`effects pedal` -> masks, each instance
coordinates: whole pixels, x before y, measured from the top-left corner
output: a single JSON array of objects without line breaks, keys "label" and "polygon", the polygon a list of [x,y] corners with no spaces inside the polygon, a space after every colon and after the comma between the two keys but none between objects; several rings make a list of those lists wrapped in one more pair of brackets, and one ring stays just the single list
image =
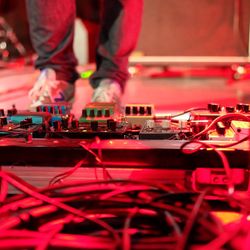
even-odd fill
[{"label": "effects pedal", "polygon": [[130,125],[132,129],[141,129],[146,121],[149,120],[153,119],[154,115],[154,105],[150,104],[127,104],[125,107],[125,113],[124,115],[126,120]]},{"label": "effects pedal", "polygon": [[90,123],[93,121],[97,121],[100,123],[105,123],[107,120],[112,119],[114,119],[116,115],[117,117],[116,111],[116,107],[115,103],[90,103],[86,105],[84,109],[82,109],[82,114],[79,120],[79,123],[82,124]]},{"label": "effects pedal", "polygon": [[156,119],[152,120],[147,120],[144,124],[144,125],[139,134],[139,139],[151,139],[155,140],[160,139],[174,140],[178,140],[187,139],[192,133],[188,124],[187,121],[180,120],[177,123],[167,119]]}]

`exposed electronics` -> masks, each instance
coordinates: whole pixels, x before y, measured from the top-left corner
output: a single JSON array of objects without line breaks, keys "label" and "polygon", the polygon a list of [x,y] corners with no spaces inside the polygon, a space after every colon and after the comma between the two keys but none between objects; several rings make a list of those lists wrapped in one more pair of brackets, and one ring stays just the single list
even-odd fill
[{"label": "exposed electronics", "polygon": [[[154,178],[164,180],[169,178],[168,171],[178,170],[183,171],[182,178],[183,185],[197,191],[209,186],[226,187],[229,183],[229,177],[224,168],[225,164],[216,150],[222,153],[228,161],[234,177],[239,176],[231,179],[238,189],[247,189],[249,176],[249,151],[250,113],[249,104],[239,104],[234,107],[221,107],[216,104],[209,104],[207,108],[192,109],[179,113],[165,116],[157,114],[152,104],[127,104],[124,110],[119,112],[113,103],[90,103],[83,108],[81,117],[77,119],[70,111],[70,107],[64,104],[59,104],[44,105],[37,108],[37,112],[19,111],[15,107],[7,111],[0,109],[0,162],[5,169],[13,171],[19,171],[17,165],[44,167],[48,166],[65,167],[72,167],[84,158],[88,157],[85,167],[99,167],[96,158],[100,154],[102,166],[111,169],[126,169],[129,177],[138,176],[134,171],[141,171],[140,176],[144,178]],[[143,173],[145,173],[145,169],[154,171],[146,177]],[[159,170],[166,172],[159,176]]]}]

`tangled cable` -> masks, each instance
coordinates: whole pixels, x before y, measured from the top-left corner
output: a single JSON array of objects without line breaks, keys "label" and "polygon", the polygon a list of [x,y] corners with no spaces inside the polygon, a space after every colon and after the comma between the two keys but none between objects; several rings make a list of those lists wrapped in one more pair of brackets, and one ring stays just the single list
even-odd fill
[{"label": "tangled cable", "polygon": [[[127,180],[109,180],[85,182],[69,182],[65,184],[51,186],[44,189],[37,189],[20,180],[12,174],[0,171],[0,178],[19,189],[23,193],[3,200],[0,209],[0,249],[120,249],[153,249],[176,249],[180,250],[199,245],[207,245],[215,241],[225,232],[221,224],[211,213],[212,209],[206,198],[207,194],[211,195],[210,190],[206,190],[200,194],[189,192],[173,192],[170,187],[159,183]],[[231,243],[223,242],[227,245]]]}]

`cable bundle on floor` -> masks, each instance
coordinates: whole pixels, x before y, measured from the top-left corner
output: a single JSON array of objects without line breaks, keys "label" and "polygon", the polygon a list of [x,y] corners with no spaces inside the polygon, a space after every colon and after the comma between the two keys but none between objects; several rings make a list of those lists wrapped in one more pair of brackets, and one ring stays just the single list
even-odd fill
[{"label": "cable bundle on floor", "polygon": [[[179,249],[193,249],[210,244],[217,239],[225,232],[224,226],[211,214],[212,209],[206,197],[211,195],[209,189],[201,193],[182,192],[174,191],[166,185],[151,182],[127,181],[118,180],[83,182],[71,182],[53,186],[40,190],[28,185],[9,173],[1,172],[0,178],[13,185],[24,193],[3,200],[0,209],[0,249]],[[225,242],[225,245],[230,245],[230,242]]]}]

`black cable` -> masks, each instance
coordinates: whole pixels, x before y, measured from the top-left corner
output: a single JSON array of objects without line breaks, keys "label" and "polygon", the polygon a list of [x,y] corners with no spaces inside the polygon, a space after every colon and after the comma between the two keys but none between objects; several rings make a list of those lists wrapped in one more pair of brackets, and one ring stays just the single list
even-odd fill
[{"label": "black cable", "polygon": [[184,228],[183,233],[181,238],[178,242],[176,248],[176,250],[183,250],[187,249],[188,240],[190,236],[191,231],[193,227],[199,213],[199,211],[205,196],[208,190],[204,191],[198,196],[198,197],[195,203],[188,219]]},{"label": "black cable", "polygon": [[12,176],[7,173],[0,172],[1,177],[6,179],[9,183],[31,196],[42,201],[52,205],[56,206],[61,209],[75,215],[91,221],[99,225],[104,228],[113,235],[114,238],[116,242],[117,245],[119,241],[120,241],[119,236],[115,230],[107,224],[99,219],[93,218],[86,216],[86,214],[79,210],[73,207],[67,205],[47,196],[39,192],[29,188],[27,185],[24,185],[19,182],[16,181]]},{"label": "black cable", "polygon": [[[204,196],[188,192],[170,192],[169,187],[162,184],[148,181],[120,180],[104,180],[100,181],[67,183],[45,188],[32,193],[12,181],[6,176],[6,180],[17,186],[27,194],[22,196],[18,195],[19,199],[7,199],[6,203],[0,209],[0,242],[0,246],[14,246],[17,242],[23,248],[31,246],[42,249],[49,248],[54,249],[59,248],[72,249],[73,243],[76,249],[83,247],[90,249],[103,245],[102,249],[109,249],[113,248],[126,249],[134,248],[147,249],[150,245],[160,249],[175,249],[181,238],[183,246],[194,244],[206,244],[217,238],[223,231],[209,213],[210,209]],[[194,239],[187,245],[191,232],[195,235]],[[59,204],[63,204],[68,208],[74,208],[77,212],[67,209]],[[113,237],[113,233],[110,228],[115,231],[119,238]],[[26,229],[26,233],[20,235],[19,231]],[[79,245],[80,241],[84,242],[88,245]],[[12,243],[13,239],[17,239],[16,243]],[[14,208],[16,214],[12,213]],[[27,242],[25,246],[24,237]],[[43,233],[47,233],[47,238]],[[64,238],[64,234],[69,236]]]}]

